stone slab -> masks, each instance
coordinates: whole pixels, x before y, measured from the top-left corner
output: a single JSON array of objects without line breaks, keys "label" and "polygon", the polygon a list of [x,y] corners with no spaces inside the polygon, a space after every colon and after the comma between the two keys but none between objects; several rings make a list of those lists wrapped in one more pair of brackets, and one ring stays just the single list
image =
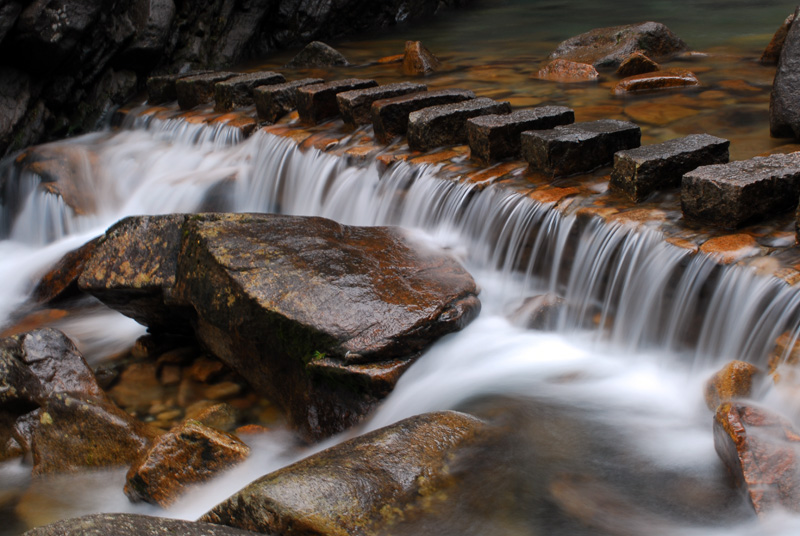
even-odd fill
[{"label": "stone slab", "polygon": [[757,157],[747,160],[700,167],[683,175],[681,190],[681,204],[684,217],[690,220],[711,224],[726,229],[734,229],[754,221],[790,211],[797,206],[800,193],[800,152],[786,154],[777,154],[765,157]]},{"label": "stone slab", "polygon": [[379,100],[428,91],[425,84],[406,82],[401,82],[340,93],[336,96],[341,115],[346,125],[353,127],[371,123],[371,115],[370,110],[372,103]]},{"label": "stone slab", "polygon": [[662,143],[643,146],[633,149],[617,152],[614,156],[614,165],[610,179],[611,188],[621,192],[634,202],[640,202],[656,191],[666,188],[679,187],[684,174],[701,166],[726,163],[729,159],[730,141],[706,134],[694,134],[685,137],[669,140]]},{"label": "stone slab", "polygon": [[425,151],[436,147],[466,143],[467,139],[466,123],[468,119],[482,115],[499,114],[507,114],[511,112],[510,102],[499,102],[489,98],[482,97],[461,102],[430,107],[410,113],[407,135],[408,144],[411,149]]},{"label": "stone slab", "polygon": [[228,72],[214,72],[203,74],[182,78],[176,81],[176,91],[178,103],[181,109],[187,110],[199,105],[207,103],[214,99],[214,87],[216,83],[238,76],[238,73]]},{"label": "stone slab", "polygon": [[215,94],[215,111],[220,112],[228,112],[237,107],[249,106],[253,104],[253,92],[256,87],[266,85],[272,85],[284,83],[285,79],[283,75],[279,73],[268,71],[256,72],[234,77],[218,83],[214,86]]},{"label": "stone slab", "polygon": [[569,108],[558,106],[544,106],[535,108],[515,111],[509,114],[486,115],[472,118],[467,121],[467,134],[472,157],[485,163],[506,158],[520,156],[521,144],[520,139],[522,132],[529,130],[546,130],[561,125],[574,123],[574,111]]},{"label": "stone slab", "polygon": [[301,87],[311,85],[323,83],[324,80],[317,78],[306,78],[275,85],[256,87],[253,92],[253,97],[255,102],[259,120],[273,123],[296,108],[296,90]]},{"label": "stone slab", "polygon": [[211,73],[213,71],[191,71],[193,72],[153,76],[148,78],[146,84],[148,96],[148,104],[153,105],[160,104],[177,100],[176,82],[180,79],[198,75]]},{"label": "stone slab", "polygon": [[354,78],[298,87],[296,91],[297,108],[300,119],[303,124],[314,125],[322,121],[339,115],[339,109],[336,97],[337,93],[378,86],[374,80],[358,79]]},{"label": "stone slab", "polygon": [[392,138],[403,135],[407,132],[409,114],[427,107],[460,102],[476,98],[472,91],[459,89],[444,89],[379,100],[372,104],[371,113],[374,130],[377,140],[387,144]]},{"label": "stone slab", "polygon": [[612,163],[616,151],[635,148],[640,145],[641,132],[639,127],[632,122],[608,119],[577,123],[559,126],[549,130],[523,132],[521,139],[523,156],[532,169],[557,177],[587,172]]}]

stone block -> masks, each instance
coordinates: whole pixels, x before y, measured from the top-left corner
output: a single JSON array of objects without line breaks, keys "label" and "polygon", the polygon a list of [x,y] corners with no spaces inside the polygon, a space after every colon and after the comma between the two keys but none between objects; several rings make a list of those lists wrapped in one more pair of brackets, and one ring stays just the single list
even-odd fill
[{"label": "stone block", "polygon": [[747,160],[701,167],[683,175],[681,193],[682,210],[685,218],[729,229],[735,229],[753,221],[793,210],[797,206],[800,193],[800,152],[786,154],[777,154],[765,157],[757,157]]},{"label": "stone block", "polygon": [[694,134],[685,137],[669,140],[663,143],[648,145],[616,153],[614,157],[614,167],[611,174],[610,186],[626,195],[631,200],[638,203],[654,192],[666,188],[679,187],[684,174],[701,166],[726,163],[729,158],[729,141],[706,134]]},{"label": "stone block", "polygon": [[461,102],[430,107],[413,112],[409,116],[407,136],[410,149],[425,151],[436,147],[466,143],[467,139],[466,123],[468,119],[482,115],[499,114],[507,114],[511,112],[511,105],[507,102],[500,102],[484,97]]},{"label": "stone block", "polygon": [[509,114],[486,115],[472,118],[467,121],[467,134],[472,157],[486,163],[500,159],[519,156],[521,148],[521,143],[520,139],[522,132],[530,130],[548,130],[560,125],[570,124],[574,122],[574,113],[572,109],[559,106],[544,106],[535,108],[515,111]]},{"label": "stone block", "polygon": [[238,76],[238,73],[228,72],[213,72],[211,73],[196,75],[180,79],[176,81],[176,91],[178,103],[181,109],[187,110],[199,105],[207,103],[214,99],[214,87],[216,83]]},{"label": "stone block", "polygon": [[590,171],[599,167],[612,164],[616,151],[634,148],[640,145],[641,132],[639,127],[632,122],[608,119],[577,123],[569,125],[558,126],[550,130],[522,132],[521,140],[523,157],[529,162],[531,168],[556,177],[566,176]]},{"label": "stone block", "polygon": [[267,86],[256,87],[253,92],[253,97],[255,102],[259,120],[273,123],[288,113],[296,108],[296,90],[301,87],[311,85],[323,83],[324,80],[317,78],[304,78],[304,79]]},{"label": "stone block", "polygon": [[284,76],[278,73],[269,71],[256,72],[234,77],[218,83],[214,86],[215,94],[215,111],[220,112],[228,112],[237,107],[247,106],[253,104],[253,91],[258,86],[279,84],[285,82]]},{"label": "stone block", "polygon": [[350,91],[337,94],[338,106],[345,124],[354,127],[371,122],[370,110],[372,103],[378,100],[390,98],[427,91],[427,85],[409,82],[401,82],[368,88]]},{"label": "stone block", "polygon": [[388,143],[392,138],[403,135],[407,132],[409,114],[427,107],[460,102],[475,98],[473,91],[457,89],[444,89],[379,100],[372,103],[371,114],[376,138],[384,143]]},{"label": "stone block", "polygon": [[377,86],[377,82],[373,80],[357,79],[344,79],[325,83],[302,86],[296,89],[297,108],[300,119],[304,124],[314,125],[322,121],[339,115],[339,109],[336,97],[338,93]]},{"label": "stone block", "polygon": [[194,72],[154,76],[148,78],[146,84],[148,96],[147,104],[156,105],[177,100],[176,82],[180,79],[198,75],[211,73],[211,71],[192,71]]}]

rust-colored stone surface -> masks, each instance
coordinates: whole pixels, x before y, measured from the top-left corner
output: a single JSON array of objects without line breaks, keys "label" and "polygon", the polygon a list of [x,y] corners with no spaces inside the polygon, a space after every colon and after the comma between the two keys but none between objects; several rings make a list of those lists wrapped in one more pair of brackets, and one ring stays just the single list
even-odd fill
[{"label": "rust-colored stone surface", "polygon": [[640,52],[635,52],[622,61],[616,72],[617,75],[623,78],[649,73],[660,70],[659,64]]},{"label": "rust-colored stone surface", "polygon": [[438,58],[434,55],[419,41],[407,41],[405,45],[405,50],[403,58],[403,72],[407,75],[423,75],[439,70],[441,63]]},{"label": "rust-colored stone surface", "polygon": [[90,241],[78,248],[68,253],[49,271],[40,279],[33,292],[33,299],[40,303],[46,303],[60,298],[67,297],[77,292],[77,281],[86,263],[93,253],[99,241],[99,238]]},{"label": "rust-colored stone surface", "polygon": [[716,373],[707,381],[704,393],[706,404],[710,410],[715,411],[720,404],[742,398],[747,398],[751,394],[754,380],[764,373],[753,364],[741,361],[732,361]]},{"label": "rust-colored stone surface", "polygon": [[794,12],[786,18],[782,24],[776,31],[772,38],[763,52],[760,61],[761,63],[769,65],[777,65],[786,37],[794,20]]},{"label": "rust-colored stone surface", "polygon": [[741,260],[759,254],[760,250],[756,241],[753,237],[747,234],[739,233],[740,234],[723,235],[708,240],[700,247],[700,251],[713,257],[722,264],[731,264]]},{"label": "rust-colored stone surface", "polygon": [[671,68],[649,73],[642,74],[626,78],[620,81],[612,90],[614,94],[621,95],[632,93],[646,92],[685,88],[701,85],[696,75],[687,69],[679,68]]},{"label": "rust-colored stone surface", "polygon": [[553,61],[537,72],[537,77],[541,79],[567,83],[574,82],[592,82],[599,80],[599,74],[595,68],[591,65],[586,63],[580,63],[561,59]]}]

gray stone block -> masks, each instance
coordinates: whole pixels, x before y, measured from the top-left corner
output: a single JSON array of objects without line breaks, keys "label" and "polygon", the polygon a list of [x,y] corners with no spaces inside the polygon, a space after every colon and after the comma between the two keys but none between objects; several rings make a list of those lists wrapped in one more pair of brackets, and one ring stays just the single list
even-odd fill
[{"label": "gray stone block", "polygon": [[711,224],[726,229],[734,229],[757,220],[790,211],[797,206],[800,195],[800,152],[788,154],[777,154],[766,157],[757,157],[747,160],[700,167],[683,175],[681,189],[681,204],[684,217],[690,220]]},{"label": "gray stone block", "polygon": [[168,102],[177,101],[176,82],[180,79],[203,74],[211,73],[213,71],[191,71],[193,72],[164,75],[152,76],[147,79],[146,85],[148,96],[147,104],[154,105]]},{"label": "gray stone block", "polygon": [[206,74],[202,74],[179,79],[176,83],[176,91],[178,103],[181,109],[187,110],[199,105],[207,103],[213,100],[214,96],[214,87],[216,83],[238,76],[238,73],[228,72],[213,72]]},{"label": "gray stone block", "polygon": [[387,144],[392,138],[403,135],[407,132],[409,114],[427,107],[460,102],[475,98],[473,91],[457,89],[444,89],[379,100],[372,104],[371,113],[374,130],[377,140]]},{"label": "gray stone block", "polygon": [[304,86],[323,83],[324,80],[317,78],[304,78],[306,79],[297,80],[280,84],[256,87],[253,92],[253,97],[255,102],[259,120],[273,123],[296,108],[296,99],[297,89]]},{"label": "gray stone block", "polygon": [[679,187],[684,174],[701,166],[726,163],[729,158],[729,141],[706,134],[694,134],[685,137],[669,140],[662,143],[642,146],[638,148],[617,152],[614,157],[614,165],[610,179],[610,187],[626,195],[631,200],[638,203],[656,191],[667,188]]},{"label": "gray stone block", "polygon": [[640,145],[641,132],[639,127],[633,123],[619,120],[607,119],[554,127],[550,130],[523,132],[521,139],[523,156],[529,163],[531,168],[556,177],[588,172],[599,167],[612,164],[616,151],[634,148]]},{"label": "gray stone block", "polygon": [[467,121],[467,134],[472,157],[486,163],[496,160],[512,157],[519,157],[521,148],[520,138],[523,131],[552,129],[556,126],[574,123],[574,113],[572,109],[559,106],[544,106],[531,109],[518,110],[509,114],[487,115],[472,118]]},{"label": "gray stone block", "polygon": [[285,82],[284,75],[274,72],[266,71],[264,72],[256,72],[234,77],[218,83],[214,86],[215,92],[215,111],[220,112],[227,112],[232,110],[237,107],[249,106],[253,104],[253,91],[258,86],[279,84]]},{"label": "gray stone block", "polygon": [[407,134],[408,144],[411,149],[423,151],[442,146],[466,143],[467,139],[466,123],[468,119],[482,115],[499,114],[506,114],[511,112],[511,105],[507,102],[499,102],[489,98],[477,98],[457,103],[435,106],[423,109],[410,114]]},{"label": "gray stone block", "polygon": [[313,125],[340,114],[336,97],[338,93],[377,86],[377,82],[373,80],[355,79],[345,79],[324,83],[304,86],[297,88],[296,102],[300,120],[305,124]]},{"label": "gray stone block", "polygon": [[363,89],[343,92],[336,95],[340,112],[345,123],[352,127],[364,124],[369,124],[371,120],[370,110],[372,103],[378,100],[390,98],[427,91],[427,86],[424,84],[408,82],[401,82]]}]

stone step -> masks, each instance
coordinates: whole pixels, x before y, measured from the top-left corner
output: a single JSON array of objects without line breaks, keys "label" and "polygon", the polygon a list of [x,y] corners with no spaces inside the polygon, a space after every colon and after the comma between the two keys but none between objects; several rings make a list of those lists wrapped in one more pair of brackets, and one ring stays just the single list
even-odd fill
[{"label": "stone step", "polygon": [[240,73],[226,72],[212,72],[178,79],[176,82],[176,91],[178,103],[181,109],[187,110],[199,105],[207,103],[214,99],[214,87],[216,83],[238,76]]},{"label": "stone step", "polygon": [[460,102],[476,98],[472,91],[457,89],[445,89],[413,94],[375,101],[371,108],[371,113],[374,130],[377,139],[384,143],[388,143],[395,137],[404,135],[407,131],[409,114],[427,107]]},{"label": "stone step", "polygon": [[409,116],[407,136],[409,147],[414,150],[425,151],[439,146],[456,145],[466,143],[467,139],[466,123],[468,119],[482,115],[499,114],[507,114],[511,112],[510,102],[499,102],[489,98],[482,97],[461,102],[430,107],[413,112]]},{"label": "stone step", "polygon": [[605,119],[596,121],[576,123],[569,125],[558,126],[550,130],[523,132],[521,139],[523,156],[532,169],[557,177],[587,172],[612,163],[616,151],[634,148],[640,146],[641,130],[636,124],[619,120]]},{"label": "stone step", "polygon": [[269,71],[256,72],[234,77],[218,83],[214,86],[215,92],[215,111],[220,112],[227,112],[231,111],[236,107],[248,106],[253,104],[253,91],[258,86],[279,84],[285,82],[284,76],[278,73]]},{"label": "stone step", "polygon": [[574,123],[574,111],[569,108],[558,106],[545,106],[535,108],[515,111],[509,114],[486,115],[472,118],[467,121],[467,134],[472,157],[484,163],[511,157],[519,157],[521,149],[521,133],[528,130],[542,130],[551,129],[556,126]]},{"label": "stone step", "polygon": [[178,100],[177,99],[176,82],[180,79],[198,75],[211,73],[212,71],[203,70],[201,71],[193,71],[186,73],[153,76],[148,78],[146,84],[148,96],[147,102],[150,106]]},{"label": "stone step", "polygon": [[610,179],[610,187],[622,193],[634,202],[640,202],[653,193],[661,189],[679,187],[684,174],[701,166],[726,163],[729,159],[730,141],[706,134],[694,134],[685,137],[669,140],[662,143],[642,146],[638,148],[617,152],[614,157],[614,165]]},{"label": "stone step", "polygon": [[322,121],[339,115],[339,109],[336,97],[337,93],[378,86],[374,80],[356,79],[345,79],[318,84],[302,86],[297,88],[296,103],[300,119],[305,124],[314,125]]},{"label": "stone step", "polygon": [[423,84],[410,82],[400,82],[369,88],[343,92],[336,95],[341,114],[345,124],[351,127],[371,123],[371,117],[370,110],[372,103],[378,100],[390,98],[427,91],[427,86]]},{"label": "stone step", "polygon": [[259,120],[273,123],[296,108],[296,101],[297,89],[304,86],[319,84],[324,82],[324,79],[314,78],[306,78],[280,84],[256,87],[253,92],[253,98],[255,102]]},{"label": "stone step", "polygon": [[766,157],[757,157],[747,160],[700,167],[683,175],[681,190],[681,204],[684,217],[690,220],[714,225],[727,229],[734,229],[750,222],[792,210],[797,206],[800,195],[800,152],[786,154],[777,154]]}]

